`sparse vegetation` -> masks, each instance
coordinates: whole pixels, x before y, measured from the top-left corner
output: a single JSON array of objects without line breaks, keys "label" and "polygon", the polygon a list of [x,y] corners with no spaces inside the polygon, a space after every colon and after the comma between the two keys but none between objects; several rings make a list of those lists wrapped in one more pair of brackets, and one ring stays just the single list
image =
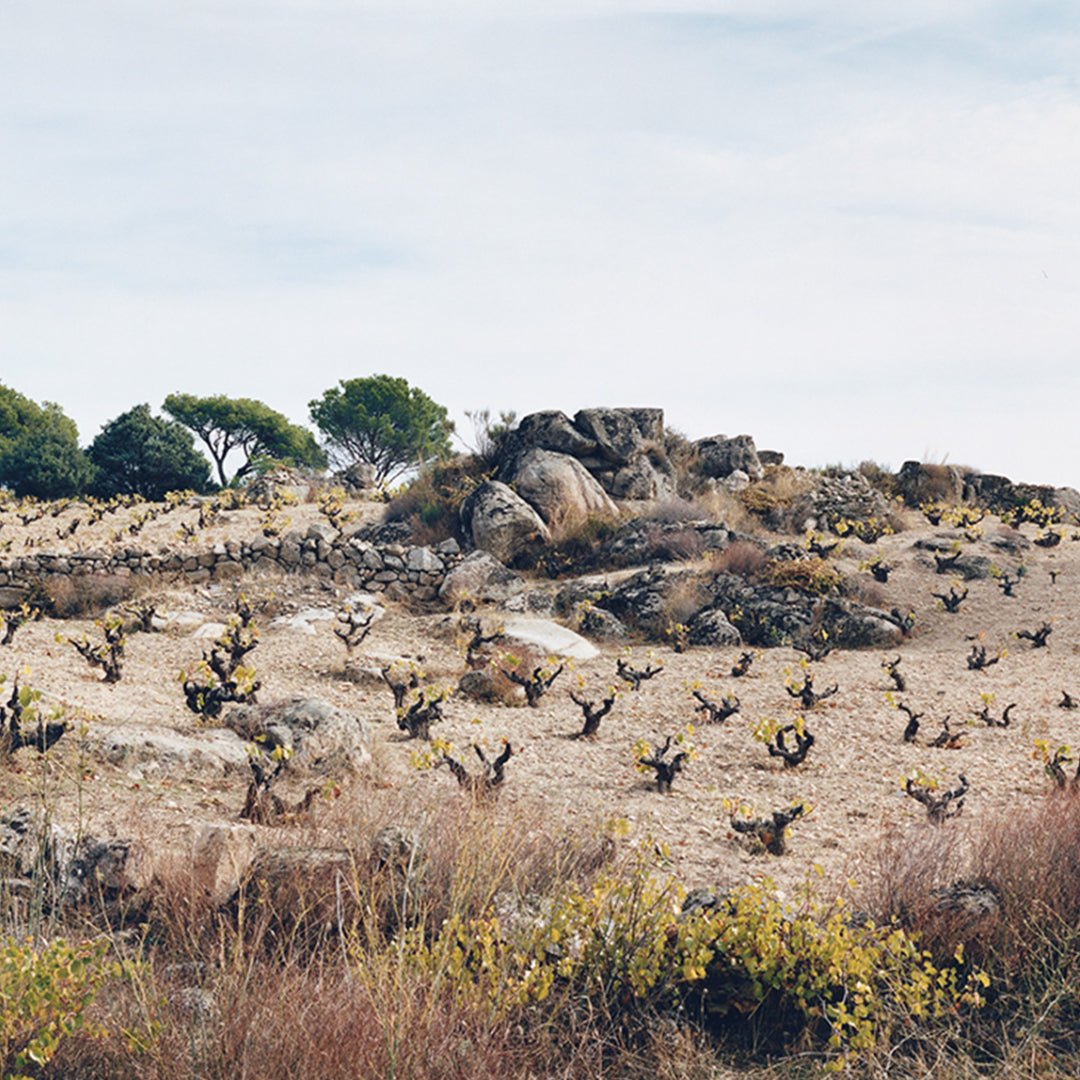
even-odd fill
[{"label": "sparse vegetation", "polygon": [[939,825],[960,815],[964,805],[964,798],[969,790],[968,780],[961,773],[956,789],[942,790],[938,782],[920,773],[906,778],[904,790],[909,797],[922,804],[926,809],[928,819],[932,824]]},{"label": "sparse vegetation", "polygon": [[101,633],[102,640],[98,642],[92,641],[84,634],[80,639],[66,638],[58,634],[57,640],[71,645],[92,667],[100,668],[103,673],[103,681],[110,684],[119,682],[122,674],[126,638],[122,619],[115,614],[96,621],[96,626]]},{"label": "sparse vegetation", "polygon": [[244,658],[258,646],[258,629],[254,621],[254,612],[246,598],[242,594],[236,601],[234,613],[230,617],[225,630],[199,664],[189,671],[180,674],[187,707],[204,719],[213,719],[219,716],[224,706],[229,703],[254,703],[261,683],[256,679],[254,667],[243,664]]}]

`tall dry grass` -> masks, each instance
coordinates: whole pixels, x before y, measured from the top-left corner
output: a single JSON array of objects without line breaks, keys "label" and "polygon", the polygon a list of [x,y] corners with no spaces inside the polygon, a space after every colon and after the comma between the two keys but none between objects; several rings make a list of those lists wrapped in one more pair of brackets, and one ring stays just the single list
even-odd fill
[{"label": "tall dry grass", "polygon": [[894,919],[918,934],[924,947],[937,958],[952,956],[961,947],[967,963],[985,970],[991,978],[987,1006],[966,1030],[955,1032],[939,1074],[945,1077],[979,1075],[1048,1077],[1080,1075],[1080,792],[1054,790],[1042,797],[1018,798],[1014,807],[978,818],[966,816],[941,827],[887,830],[881,838],[860,903],[877,919]]}]

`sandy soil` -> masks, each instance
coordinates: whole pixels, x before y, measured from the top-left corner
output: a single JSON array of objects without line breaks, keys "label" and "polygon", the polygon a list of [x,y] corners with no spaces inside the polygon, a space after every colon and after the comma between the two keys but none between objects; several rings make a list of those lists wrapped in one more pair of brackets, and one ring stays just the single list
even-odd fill
[{"label": "sandy soil", "polygon": [[[923,526],[882,540],[875,548],[897,567],[883,591],[886,607],[914,608],[918,630],[899,651],[909,690],[899,697],[925,715],[917,745],[901,742],[905,719],[885,699],[890,686],[877,651],[833,653],[813,668],[818,689],[837,683],[838,693],[804,716],[817,741],[804,766],[785,771],[750,734],[764,716],[789,723],[797,714],[784,682],[799,674],[800,655],[787,647],[761,652],[747,677],[734,680],[729,671],[740,650],[694,648],[679,656],[665,646],[603,645],[601,658],[574,665],[536,709],[484,705],[452,698],[435,733],[461,747],[510,739],[516,748],[495,813],[587,825],[616,816],[629,821],[632,832],[670,845],[672,869],[690,886],[729,884],[769,875],[790,890],[816,865],[842,877],[868,873],[859,852],[886,827],[923,821],[926,812],[902,794],[902,778],[916,768],[951,785],[961,771],[971,783],[966,816],[1037,795],[1049,786],[1041,763],[1031,757],[1035,738],[1080,745],[1080,714],[1057,707],[1064,689],[1080,699],[1080,545],[1067,538],[1057,549],[1024,551],[1026,575],[1010,599],[990,580],[973,581],[959,614],[940,611],[930,593],[948,591],[949,579],[935,574],[930,556],[912,547],[921,536],[952,533]],[[315,579],[294,576],[248,580],[247,594],[272,598],[252,660],[262,681],[261,703],[296,694],[324,698],[373,724],[373,762],[367,772],[346,782],[347,795],[368,804],[431,806],[462,797],[446,769],[420,772],[409,763],[419,744],[401,739],[386,686],[344,679],[345,652],[329,621],[317,622],[315,636],[268,628],[270,615],[313,607],[335,608],[347,591]],[[245,794],[246,776],[160,776],[79,756],[79,739],[64,738],[47,775],[28,750],[0,774],[0,811],[44,794],[58,819],[76,819],[93,834],[150,837],[164,847],[183,836],[190,821],[236,820]],[[122,682],[108,687],[57,635],[92,630],[90,621],[44,621],[24,626],[0,656],[0,674],[16,675],[91,725],[140,725],[195,732],[197,718],[185,708],[177,673],[200,658],[204,643],[185,633],[131,634]],[[455,640],[453,615],[412,613],[393,606],[363,646],[372,663],[396,657],[416,657],[434,682],[453,685],[465,667]],[[736,693],[743,709],[720,727],[697,723],[692,739],[699,754],[666,797],[633,768],[631,746],[642,737],[655,741],[696,721],[688,687],[695,682],[711,697]],[[766,812],[806,799],[814,811],[792,829],[789,855],[777,858],[753,851],[731,831],[726,798]],[[624,692],[593,741],[566,738],[581,726],[581,712],[566,693],[581,681],[594,698],[615,681],[615,659],[625,654],[640,668],[651,658],[665,669],[637,693]],[[230,611],[234,587],[213,585],[160,592],[161,611],[193,610],[220,620]],[[969,671],[965,660],[974,640],[1009,654],[986,672]],[[928,744],[947,713],[966,739],[961,749],[932,749]],[[974,717],[989,693],[993,714],[1016,701],[1011,726],[991,729]],[[142,545],[174,544],[179,515],[148,525]],[[230,513],[210,542],[256,527],[258,511]],[[1047,649],[1035,649],[1011,635],[1047,621],[1054,625]],[[990,556],[1002,568],[1015,569],[1022,557],[995,551],[984,539],[964,550]],[[871,549],[851,541],[838,564],[852,575]],[[0,539],[20,540],[22,527],[8,513]],[[311,506],[288,510],[298,524],[319,516]],[[31,525],[42,533],[58,523]],[[315,818],[331,809],[317,804]]]}]

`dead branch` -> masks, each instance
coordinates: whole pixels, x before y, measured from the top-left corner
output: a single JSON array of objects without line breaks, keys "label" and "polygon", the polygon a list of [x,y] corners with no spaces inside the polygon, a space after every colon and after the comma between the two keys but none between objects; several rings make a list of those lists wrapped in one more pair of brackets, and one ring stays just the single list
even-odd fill
[{"label": "dead branch", "polygon": [[965,796],[969,789],[968,781],[964,775],[960,774],[958,787],[938,795],[928,788],[915,782],[911,777],[906,781],[905,790],[906,794],[926,807],[928,819],[934,824],[940,824],[947,820],[957,817],[962,812]]},{"label": "dead branch", "polygon": [[957,563],[961,557],[962,552],[956,551],[950,555],[944,556],[934,553],[934,558],[936,566],[936,572],[939,574],[946,574],[955,569]]},{"label": "dead branch", "polygon": [[511,742],[507,741],[500,755],[493,760],[489,760],[480,746],[473,743],[473,748],[481,764],[481,771],[475,774],[469,773],[461,762],[451,756],[444,750],[443,755],[437,766],[445,764],[450,770],[461,788],[478,800],[487,800],[496,797],[505,778],[505,767],[513,753]]},{"label": "dead branch", "polygon": [[688,754],[682,750],[669,761],[665,759],[672,743],[672,736],[668,735],[663,746],[650,757],[638,759],[640,764],[654,770],[656,776],[657,790],[664,794],[670,794],[675,776],[684,769]]},{"label": "dead branch", "polygon": [[617,692],[613,691],[603,701],[599,707],[592,701],[579,696],[572,689],[568,695],[583,710],[584,720],[583,729],[572,737],[577,738],[592,738],[597,732],[601,721],[611,710],[617,699]]},{"label": "dead branch", "polygon": [[155,631],[154,619],[157,615],[157,603],[148,599],[141,601],[132,601],[121,608],[124,614],[135,620],[139,631],[145,633],[151,633]]},{"label": "dead branch", "polygon": [[906,743],[914,743],[919,729],[919,721],[926,714],[922,713],[916,713],[912,708],[899,701],[895,707],[909,718],[903,734],[903,741]]},{"label": "dead branch", "polygon": [[1014,578],[1007,573],[1002,573],[997,580],[997,584],[1005,597],[1015,597],[1014,589],[1021,582],[1021,577]]},{"label": "dead branch", "polygon": [[471,669],[475,669],[481,666],[479,653],[484,647],[501,641],[505,636],[503,627],[499,627],[489,634],[485,634],[482,621],[478,618],[463,620],[462,629],[471,631],[471,636],[466,645],[466,665]]},{"label": "dead branch", "polygon": [[942,722],[942,731],[928,744],[932,748],[936,748],[954,750],[963,748],[966,744],[962,732],[952,732],[950,728],[951,715],[946,715]]},{"label": "dead branch", "polygon": [[1077,709],[1080,705],[1067,691],[1062,690],[1062,700],[1058,703],[1058,707],[1063,709],[1070,710]]},{"label": "dead branch", "polygon": [[779,856],[786,853],[787,828],[807,810],[805,804],[798,804],[783,811],[774,811],[769,817],[750,819],[740,818],[732,815],[730,821],[735,832],[754,835],[768,853]]},{"label": "dead branch", "polygon": [[398,709],[397,725],[400,730],[408,733],[409,738],[429,739],[431,725],[443,719],[442,704],[444,698],[441,692],[430,697],[425,689],[418,693],[416,700],[408,708],[402,707]]},{"label": "dead branch", "polygon": [[111,616],[99,621],[98,625],[102,632],[104,640],[99,643],[90,642],[85,635],[79,640],[68,638],[67,642],[92,666],[101,668],[104,674],[103,681],[110,684],[118,683],[122,676],[125,641],[122,619]]},{"label": "dead branch", "polygon": [[270,789],[281,773],[285,765],[284,757],[275,761],[273,768],[267,769],[257,755],[248,759],[253,774],[247,790],[244,806],[240,814],[240,819],[267,826],[281,823],[285,820],[293,819],[307,812],[320,792],[318,788],[310,789],[300,800],[290,807]]},{"label": "dead branch", "polygon": [[1033,648],[1041,648],[1046,647],[1048,638],[1052,631],[1052,627],[1050,623],[1044,622],[1041,627],[1034,631],[1021,630],[1016,632],[1016,638],[1023,640],[1029,640],[1032,644]]},{"label": "dead branch", "polygon": [[66,721],[46,721],[38,713],[36,728],[30,731],[24,730],[24,719],[31,719],[26,716],[27,709],[21,697],[18,676],[13,679],[12,691],[6,705],[0,703],[0,759],[24,747],[32,747],[40,753],[45,753],[71,728]]},{"label": "dead branch", "polygon": [[901,631],[902,635],[906,638],[910,635],[915,625],[915,615],[913,611],[910,611],[906,614],[901,613],[898,608],[894,607],[890,611],[889,618]]},{"label": "dead branch", "polygon": [[1052,779],[1057,789],[1062,790],[1068,788],[1074,791],[1080,790],[1080,763],[1078,763],[1076,773],[1070,780],[1065,773],[1064,766],[1073,762],[1067,747],[1059,747],[1052,759],[1046,763],[1045,770]]},{"label": "dead branch", "polygon": [[886,660],[882,662],[882,667],[892,681],[895,689],[899,692],[903,692],[907,689],[904,675],[899,670],[899,666],[903,657],[898,656],[895,660],[890,661]]},{"label": "dead branch", "polygon": [[753,654],[747,652],[743,652],[731,670],[732,677],[741,677],[747,674],[753,662],[754,658]]},{"label": "dead branch", "polygon": [[737,696],[722,696],[721,702],[718,704],[707,697],[699,690],[694,690],[691,695],[700,703],[695,709],[695,713],[705,713],[708,723],[721,724],[740,711],[740,703]]},{"label": "dead branch", "polygon": [[347,607],[337,613],[336,619],[342,625],[334,627],[334,634],[344,643],[348,656],[366,639],[376,619],[377,611],[373,607],[363,611],[355,611]]},{"label": "dead branch", "polygon": [[999,662],[1001,656],[988,657],[986,647],[973,645],[971,652],[967,658],[967,665],[969,670],[983,670]]},{"label": "dead branch", "polygon": [[620,658],[617,662],[617,676],[625,682],[629,684],[632,691],[640,691],[641,683],[651,679],[663,671],[663,665],[653,667],[648,664],[644,670],[634,669],[625,660]]},{"label": "dead branch", "polygon": [[404,703],[408,692],[420,688],[420,673],[414,668],[410,669],[408,677],[399,681],[394,680],[391,676],[394,664],[389,664],[380,669],[382,679],[390,689],[393,695],[395,710],[400,710],[404,707]]},{"label": "dead branch", "polygon": [[989,710],[989,705],[985,704],[980,711],[975,712],[976,717],[981,720],[989,727],[1006,728],[1010,726],[1010,711],[1016,707],[1016,703],[1011,703],[1005,707],[1000,719],[994,717]]},{"label": "dead branch", "polygon": [[785,686],[788,695],[800,701],[803,709],[810,710],[818,704],[834,695],[838,690],[838,684],[834,684],[831,688],[818,693],[813,690],[813,676],[811,672],[806,671],[801,685],[797,687]]},{"label": "dead branch", "polygon": [[540,700],[553,684],[564,669],[564,665],[560,665],[554,672],[549,674],[543,666],[537,666],[529,676],[523,676],[513,671],[502,669],[502,674],[512,682],[524,689],[528,706],[534,708],[538,707]]},{"label": "dead branch", "polygon": [[0,613],[0,621],[3,625],[5,631],[0,639],[0,646],[5,646],[11,644],[16,632],[27,622],[41,619],[42,615],[40,610],[25,603],[19,607],[6,610]]},{"label": "dead branch", "polygon": [[828,656],[833,650],[832,644],[828,641],[828,637],[824,630],[820,629],[807,634],[803,639],[797,642],[793,642],[792,647],[795,651],[805,654],[811,661],[818,662]]},{"label": "dead branch", "polygon": [[[795,724],[789,724],[778,730],[767,747],[770,756],[783,758],[784,768],[795,768],[804,761],[808,752],[816,740],[810,732],[804,730],[800,732]],[[795,745],[794,749],[789,749],[786,740],[789,733],[795,737]]]},{"label": "dead branch", "polygon": [[957,592],[956,588],[952,586],[948,594],[931,593],[935,599],[939,600],[944,610],[948,613],[957,613],[962,603],[968,596],[969,590],[965,587],[962,592]]}]

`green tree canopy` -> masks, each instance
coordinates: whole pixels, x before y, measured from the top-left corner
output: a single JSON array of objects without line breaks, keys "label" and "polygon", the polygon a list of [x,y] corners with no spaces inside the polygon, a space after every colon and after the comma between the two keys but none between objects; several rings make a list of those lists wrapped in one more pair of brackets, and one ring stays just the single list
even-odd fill
[{"label": "green tree canopy", "polygon": [[192,433],[178,422],[152,416],[149,404],[140,404],[108,422],[91,444],[87,453],[96,470],[94,489],[99,495],[137,494],[148,500],[161,500],[167,492],[175,490],[204,490],[209,482],[210,464],[195,448]]},{"label": "green tree canopy", "polygon": [[367,463],[375,469],[377,483],[389,481],[410,468],[449,454],[453,423],[449,420],[447,410],[418,388],[410,387],[406,379],[385,375],[343,380],[309,405],[311,419],[323,435],[334,457],[340,464]]},{"label": "green tree canopy", "polygon": [[48,402],[40,405],[0,383],[0,483],[10,488],[18,495],[50,499],[80,494],[86,490],[92,479],[92,467],[78,444],[77,426],[58,406]]},{"label": "green tree canopy", "polygon": [[293,465],[321,468],[326,466],[326,457],[309,430],[289,422],[285,416],[259,401],[245,398],[232,398],[222,395],[203,397],[187,394],[171,394],[164,400],[164,410],[199,437],[208,448],[222,486],[226,486],[225,460],[231,451],[239,450],[245,458],[232,477],[235,482],[256,471],[261,460],[270,459]]}]

